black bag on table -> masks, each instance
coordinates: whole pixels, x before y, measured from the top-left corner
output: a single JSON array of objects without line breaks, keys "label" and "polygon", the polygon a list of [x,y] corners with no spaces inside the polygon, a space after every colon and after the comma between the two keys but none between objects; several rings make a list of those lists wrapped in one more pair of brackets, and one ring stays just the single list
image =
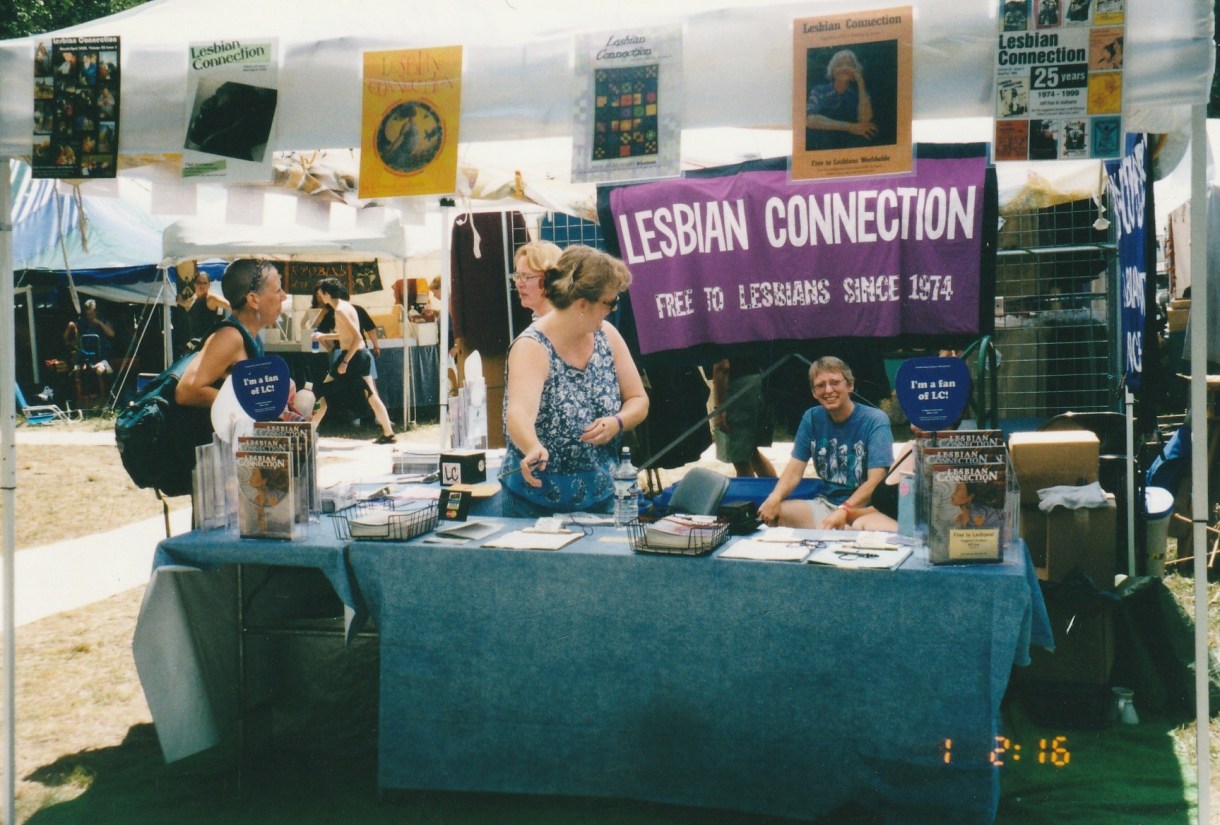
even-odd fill
[{"label": "black bag on table", "polygon": [[[188,352],[148,383],[115,419],[115,438],[123,466],[137,487],[158,489],[166,497],[192,493],[192,477],[195,464],[195,446],[210,442],[212,431],[209,410],[180,407],[175,400],[176,386],[198,352]],[[215,327],[212,332],[226,325],[236,327],[242,333],[248,358],[260,355],[258,345],[241,324],[229,318]]]}]

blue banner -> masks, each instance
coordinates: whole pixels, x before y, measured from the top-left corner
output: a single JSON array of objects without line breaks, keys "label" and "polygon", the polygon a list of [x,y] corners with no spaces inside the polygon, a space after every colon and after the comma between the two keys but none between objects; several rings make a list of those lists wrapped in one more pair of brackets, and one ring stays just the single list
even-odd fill
[{"label": "blue banner", "polygon": [[1142,372],[1146,310],[1145,299],[1148,275],[1146,248],[1147,239],[1146,210],[1150,160],[1146,135],[1128,133],[1123,158],[1105,161],[1112,202],[1111,210],[1117,227],[1119,281],[1121,348],[1125,381],[1130,390],[1138,389]]}]

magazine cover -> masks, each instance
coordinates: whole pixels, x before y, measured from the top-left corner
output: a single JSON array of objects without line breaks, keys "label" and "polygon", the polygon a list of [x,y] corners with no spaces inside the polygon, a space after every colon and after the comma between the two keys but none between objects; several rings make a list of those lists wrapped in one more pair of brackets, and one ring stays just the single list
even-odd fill
[{"label": "magazine cover", "polygon": [[364,52],[363,69],[362,131],[358,194],[361,199],[368,198],[453,193],[456,188],[461,91],[462,46]]},{"label": "magazine cover", "polygon": [[1044,160],[1118,157],[1121,153],[1122,118],[1121,113],[1125,37],[1123,0],[999,0],[998,47],[996,54],[994,160]]},{"label": "magazine cover", "polygon": [[222,40],[191,43],[188,48],[187,93],[188,106],[183,147],[182,178],[204,178],[221,181],[270,181],[272,177],[273,139],[278,100],[277,79],[278,68],[277,41],[274,37],[255,40]]},{"label": "magazine cover", "polygon": [[1006,464],[998,462],[973,466],[933,465],[931,485],[931,513],[928,536],[929,560],[933,563],[1002,561],[1007,537],[1005,504],[1006,500]]},{"label": "magazine cover", "polygon": [[235,452],[238,486],[238,523],[240,535],[244,537],[292,539],[296,510],[292,485],[291,455],[287,452],[267,453],[239,450]]},{"label": "magazine cover", "polygon": [[1008,459],[1007,449],[1004,445],[960,446],[929,446],[925,444],[918,444],[916,452],[916,471],[914,477],[917,524],[926,527],[930,523],[933,508],[932,481],[933,469],[937,466],[976,466],[995,463],[1006,463]]},{"label": "magazine cover", "polygon": [[301,523],[307,523],[310,512],[317,512],[321,509],[318,497],[317,479],[316,430],[311,421],[294,422],[274,420],[276,421],[255,421],[253,427],[255,436],[286,436],[292,439],[294,459],[294,469],[297,491],[297,520]]},{"label": "magazine cover", "polygon": [[659,28],[627,29],[581,35],[576,42],[576,90],[571,181],[588,182],[677,176],[680,172],[680,148],[682,101],[682,41],[680,25]]},{"label": "magazine cover", "polygon": [[913,166],[911,125],[913,22],[911,6],[794,20],[793,143],[790,177],[795,180],[871,175],[911,173]]},{"label": "magazine cover", "polygon": [[33,142],[31,157],[32,176],[36,178],[114,178],[117,172],[120,82],[119,69],[120,39],[116,36],[52,38],[49,49],[45,40],[35,46],[34,61]]}]

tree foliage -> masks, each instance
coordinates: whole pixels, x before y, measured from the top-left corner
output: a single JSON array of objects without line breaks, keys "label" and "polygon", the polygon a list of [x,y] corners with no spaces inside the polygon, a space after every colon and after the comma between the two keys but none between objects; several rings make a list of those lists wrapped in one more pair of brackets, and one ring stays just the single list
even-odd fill
[{"label": "tree foliage", "polygon": [[147,0],[0,0],[0,39],[8,39],[53,31],[113,14],[143,4]]}]

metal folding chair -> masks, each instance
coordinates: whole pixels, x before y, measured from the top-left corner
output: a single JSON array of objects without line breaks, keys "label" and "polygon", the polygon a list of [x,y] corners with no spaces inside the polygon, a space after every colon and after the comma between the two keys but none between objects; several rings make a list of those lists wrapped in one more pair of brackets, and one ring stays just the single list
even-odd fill
[{"label": "metal folding chair", "polygon": [[33,426],[60,421],[81,420],[83,416],[82,411],[78,410],[65,411],[55,404],[29,405],[26,400],[19,384],[15,384],[17,405],[27,424]]}]

